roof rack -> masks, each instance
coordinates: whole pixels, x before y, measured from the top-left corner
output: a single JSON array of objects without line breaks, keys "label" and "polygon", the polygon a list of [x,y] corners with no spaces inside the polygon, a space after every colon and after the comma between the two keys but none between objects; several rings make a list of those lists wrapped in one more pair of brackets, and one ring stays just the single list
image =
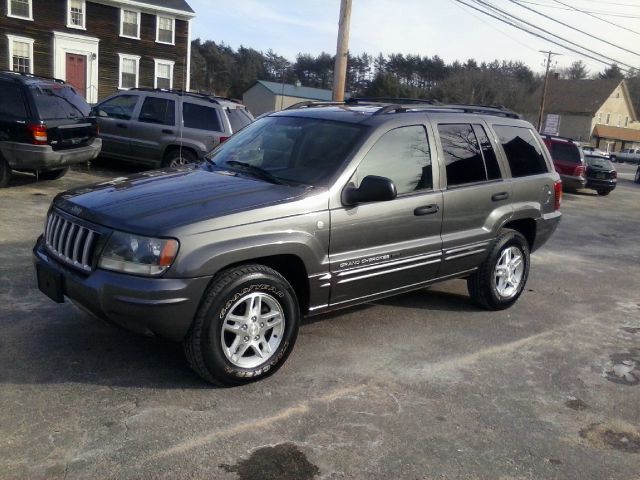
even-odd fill
[{"label": "roof rack", "polygon": [[344,105],[346,102],[328,101],[303,101],[294,104],[284,109],[285,110],[291,110],[303,108],[318,107],[325,106],[329,106]]},{"label": "roof rack", "polygon": [[19,76],[26,77],[30,78],[39,79],[51,80],[57,83],[63,84],[67,84],[64,80],[52,77],[37,75],[31,73],[11,71],[9,70],[2,70],[0,73],[5,73],[14,75]]},{"label": "roof rack", "polygon": [[177,94],[183,96],[191,96],[191,97],[204,99],[214,103],[220,104],[220,100],[228,101],[239,104],[238,100],[235,100],[225,97],[218,96],[210,93],[195,91],[187,91],[180,89],[165,89],[161,88],[139,87],[129,89],[129,90],[140,91],[156,92],[163,93],[172,93]]},{"label": "roof rack", "polygon": [[435,99],[428,99],[408,98],[398,97],[400,98],[390,97],[371,97],[367,98],[363,97],[353,97],[345,100],[345,104],[356,104],[383,103],[391,103],[400,105],[409,104],[421,104],[438,105],[442,103]]}]

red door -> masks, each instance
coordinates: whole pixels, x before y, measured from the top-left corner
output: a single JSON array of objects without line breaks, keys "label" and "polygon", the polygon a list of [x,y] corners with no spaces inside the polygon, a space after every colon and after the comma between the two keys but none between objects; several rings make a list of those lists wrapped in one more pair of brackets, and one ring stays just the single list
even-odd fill
[{"label": "red door", "polygon": [[66,81],[74,87],[81,96],[85,97],[86,93],[86,70],[87,56],[68,53],[66,55]]}]

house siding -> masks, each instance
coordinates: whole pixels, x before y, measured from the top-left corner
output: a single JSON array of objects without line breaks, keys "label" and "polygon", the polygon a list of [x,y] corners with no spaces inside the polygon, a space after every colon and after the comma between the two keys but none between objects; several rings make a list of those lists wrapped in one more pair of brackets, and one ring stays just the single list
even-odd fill
[{"label": "house siding", "polygon": [[174,88],[185,88],[186,68],[189,37],[187,20],[175,19],[175,45],[169,45],[156,43],[156,15],[142,12],[141,17],[140,40],[131,39],[120,37],[120,8],[86,1],[86,30],[65,27],[67,2],[63,0],[33,0],[33,21],[7,17],[7,0],[0,0],[3,15],[0,21],[0,69],[9,70],[8,45],[6,34],[28,37],[34,40],[34,74],[49,77],[54,76],[54,54],[53,49],[54,31],[99,39],[98,70],[98,97],[103,98],[118,91],[119,77],[119,53],[141,56],[139,67],[139,87],[154,87],[155,58],[174,61]]}]

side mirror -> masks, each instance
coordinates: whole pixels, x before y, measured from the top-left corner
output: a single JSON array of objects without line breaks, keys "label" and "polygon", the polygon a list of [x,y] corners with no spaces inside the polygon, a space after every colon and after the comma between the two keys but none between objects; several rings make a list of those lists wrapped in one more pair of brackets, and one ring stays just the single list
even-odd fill
[{"label": "side mirror", "polygon": [[369,175],[364,178],[358,188],[350,186],[343,190],[342,199],[343,204],[351,206],[360,203],[383,201],[387,201],[395,199],[397,195],[396,187],[390,179],[384,177]]}]

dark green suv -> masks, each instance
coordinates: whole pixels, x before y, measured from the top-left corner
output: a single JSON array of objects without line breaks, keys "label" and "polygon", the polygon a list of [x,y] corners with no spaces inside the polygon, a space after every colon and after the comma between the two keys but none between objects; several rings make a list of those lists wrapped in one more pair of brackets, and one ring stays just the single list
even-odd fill
[{"label": "dark green suv", "polygon": [[56,197],[48,214],[45,231],[34,248],[39,288],[56,302],[69,298],[99,316],[141,333],[161,335],[182,342],[191,367],[207,381],[231,386],[265,377],[279,368],[293,349],[301,318],[416,289],[451,278],[466,278],[471,297],[483,308],[494,310],[510,307],[523,292],[530,268],[529,254],[547,241],[560,221],[561,183],[542,140],[531,125],[505,109],[459,105],[399,104],[353,100],[345,104],[308,104],[260,118],[218,147],[202,165],[142,174],[65,192]]}]

